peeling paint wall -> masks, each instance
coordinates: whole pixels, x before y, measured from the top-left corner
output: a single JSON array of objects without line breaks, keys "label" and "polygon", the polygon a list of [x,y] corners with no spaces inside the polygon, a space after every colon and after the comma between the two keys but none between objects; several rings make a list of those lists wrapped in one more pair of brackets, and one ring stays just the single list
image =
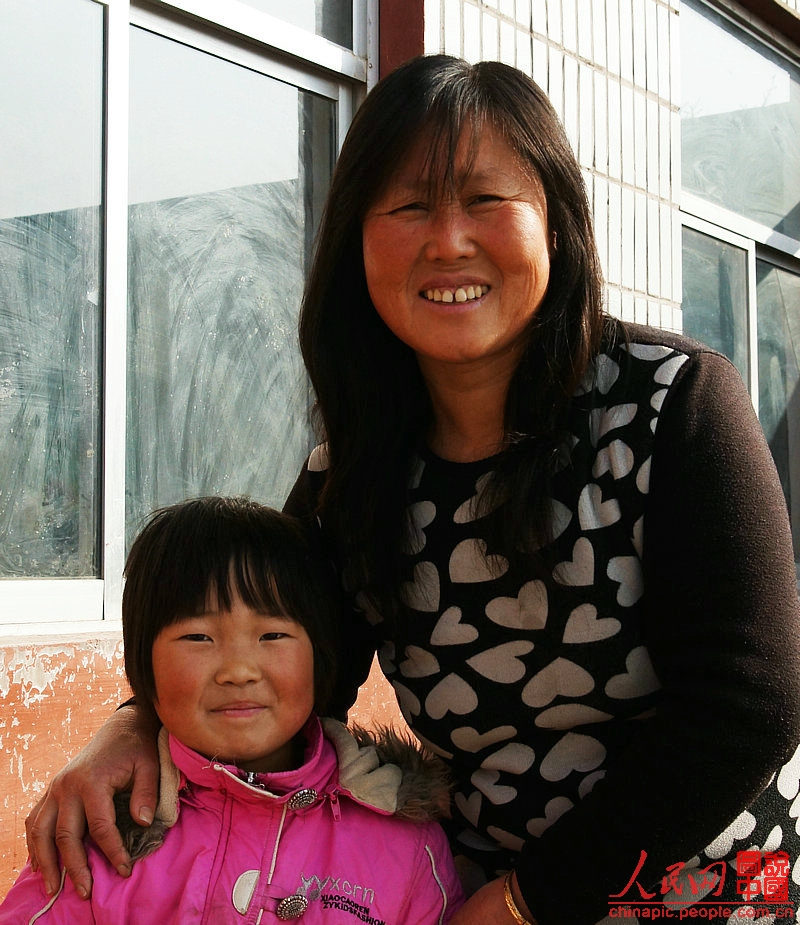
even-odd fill
[{"label": "peeling paint wall", "polygon": [[359,691],[357,702],[349,712],[349,721],[365,727],[376,726],[394,726],[400,729],[407,728],[397,703],[393,689],[382,673],[375,658],[369,677]]},{"label": "peeling paint wall", "polygon": [[0,895],[4,895],[26,861],[24,822],[27,813],[44,792],[48,781],[80,748],[122,700],[130,696],[122,667],[122,642],[119,634],[105,634],[101,636],[49,641],[41,644],[11,644],[0,646]]},{"label": "peeling paint wall", "polygon": [[[86,742],[120,703],[131,696],[124,676],[122,640],[119,634],[107,634],[100,637],[87,637],[29,645],[0,645],[0,897],[4,897],[27,859],[24,823],[29,810],[43,794],[50,779]],[[391,688],[374,664],[372,674],[360,691],[358,702],[351,712],[351,719],[365,726],[373,723],[403,725]]]}]

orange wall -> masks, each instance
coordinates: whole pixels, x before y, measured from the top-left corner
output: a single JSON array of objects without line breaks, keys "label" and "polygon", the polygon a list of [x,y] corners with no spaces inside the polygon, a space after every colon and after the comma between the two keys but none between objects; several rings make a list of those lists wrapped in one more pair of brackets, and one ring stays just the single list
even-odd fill
[{"label": "orange wall", "polygon": [[[98,728],[119,703],[129,696],[122,663],[122,642],[118,633],[95,637],[50,641],[45,644],[0,644],[0,850],[0,897],[4,897],[26,860],[24,821],[29,810],[44,792],[48,781]],[[373,670],[351,713],[351,719],[363,725],[373,722],[403,724],[391,688],[374,665]]]}]

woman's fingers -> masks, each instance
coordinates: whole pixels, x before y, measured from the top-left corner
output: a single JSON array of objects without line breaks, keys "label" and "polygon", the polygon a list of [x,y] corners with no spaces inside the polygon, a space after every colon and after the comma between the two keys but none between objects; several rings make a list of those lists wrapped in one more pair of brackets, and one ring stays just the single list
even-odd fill
[{"label": "woman's fingers", "polygon": [[58,810],[57,804],[52,800],[49,789],[32,809],[25,821],[27,849],[33,869],[41,871],[49,895],[55,890],[60,879],[58,856],[54,839]]},{"label": "woman's fingers", "polygon": [[[82,802],[77,796],[62,798],[58,805],[58,815],[52,837],[49,831],[42,832],[38,850],[50,850],[48,843],[55,845],[62,864],[73,883],[78,894],[83,898],[88,898],[91,892],[92,880],[88,864],[83,840],[86,824]],[[41,866],[48,894],[52,895],[58,887],[60,879],[57,866],[54,874],[49,867]]]},{"label": "woman's fingers", "polygon": [[[81,808],[84,812],[90,837],[120,875],[127,877],[131,870],[131,860],[123,844],[122,838],[116,824],[116,818],[113,800],[115,791],[121,788],[113,786],[113,780],[111,785],[106,788],[98,787],[83,790],[81,794]],[[68,874],[80,892],[79,881],[86,882],[81,865],[85,865],[84,845],[75,843],[71,804],[65,803],[62,810],[65,814],[64,836],[63,843],[57,832],[56,839],[60,853]]]},{"label": "woman's fingers", "polygon": [[137,761],[134,772],[133,783],[130,801],[130,811],[133,818],[141,825],[148,825],[153,821],[155,810],[158,804],[159,782],[159,766],[156,755],[151,756],[145,753]]},{"label": "woman's fingers", "polygon": [[116,825],[113,799],[116,792],[130,789],[132,793],[132,815],[142,824],[149,824],[157,801],[159,768],[156,742],[157,722],[134,705],[115,712],[89,743],[52,781],[44,798],[33,808],[26,821],[26,837],[31,863],[41,871],[49,893],[55,892],[60,882],[59,857],[80,896],[90,896],[92,881],[83,840],[86,831],[120,874],[126,877],[131,871],[131,861]]}]

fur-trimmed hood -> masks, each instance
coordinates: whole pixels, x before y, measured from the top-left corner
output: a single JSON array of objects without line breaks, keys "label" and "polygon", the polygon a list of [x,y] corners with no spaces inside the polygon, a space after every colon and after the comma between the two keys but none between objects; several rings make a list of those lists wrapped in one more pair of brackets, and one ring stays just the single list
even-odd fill
[{"label": "fur-trimmed hood", "polygon": [[[446,767],[439,758],[424,751],[408,732],[402,732],[390,727],[379,727],[373,730],[355,726],[350,728],[334,719],[326,718],[319,721],[312,719],[304,731],[308,738],[324,737],[335,746],[339,775],[334,774],[328,791],[351,799],[378,812],[421,823],[440,819],[449,816],[450,784]],[[129,794],[118,794],[115,799],[117,821],[126,849],[134,861],[148,855],[162,844],[167,830],[179,819],[181,791],[187,786],[186,775],[176,766],[168,732],[162,728],[158,742],[160,762],[160,795],[154,821],[149,827],[140,827],[132,818],[129,811]],[[285,801],[302,788],[303,772],[313,759],[298,770],[296,780],[281,780],[283,774],[263,775],[256,789],[239,778],[235,768],[224,766],[230,777],[234,777],[238,786],[256,791],[261,799],[265,797]],[[206,761],[206,767],[219,771],[223,766]],[[315,743],[310,740],[312,754],[316,755]],[[295,785],[286,792],[287,782]]]}]

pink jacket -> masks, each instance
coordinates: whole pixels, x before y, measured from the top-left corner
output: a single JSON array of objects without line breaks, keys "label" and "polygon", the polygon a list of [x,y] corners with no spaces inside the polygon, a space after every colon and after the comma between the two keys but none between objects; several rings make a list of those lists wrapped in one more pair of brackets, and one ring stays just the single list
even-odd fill
[{"label": "pink jacket", "polygon": [[[39,876],[26,867],[0,907],[0,925],[96,923],[100,925],[162,925],[192,923],[259,925],[279,921],[349,925],[436,925],[447,922],[464,900],[445,837],[429,811],[443,796],[424,767],[402,770],[396,764],[382,763],[378,748],[362,737],[360,742],[339,722],[314,720],[308,723],[305,761],[300,769],[261,776],[256,787],[240,779],[232,768],[207,759],[163,735],[161,797],[156,821],[143,840],[137,835],[128,842],[136,854],[154,851],[136,862],[129,879],[120,878],[91,841],[86,844],[94,885],[90,901],[80,900],[67,877],[57,898],[49,902]],[[411,821],[409,813],[427,821]]]}]

